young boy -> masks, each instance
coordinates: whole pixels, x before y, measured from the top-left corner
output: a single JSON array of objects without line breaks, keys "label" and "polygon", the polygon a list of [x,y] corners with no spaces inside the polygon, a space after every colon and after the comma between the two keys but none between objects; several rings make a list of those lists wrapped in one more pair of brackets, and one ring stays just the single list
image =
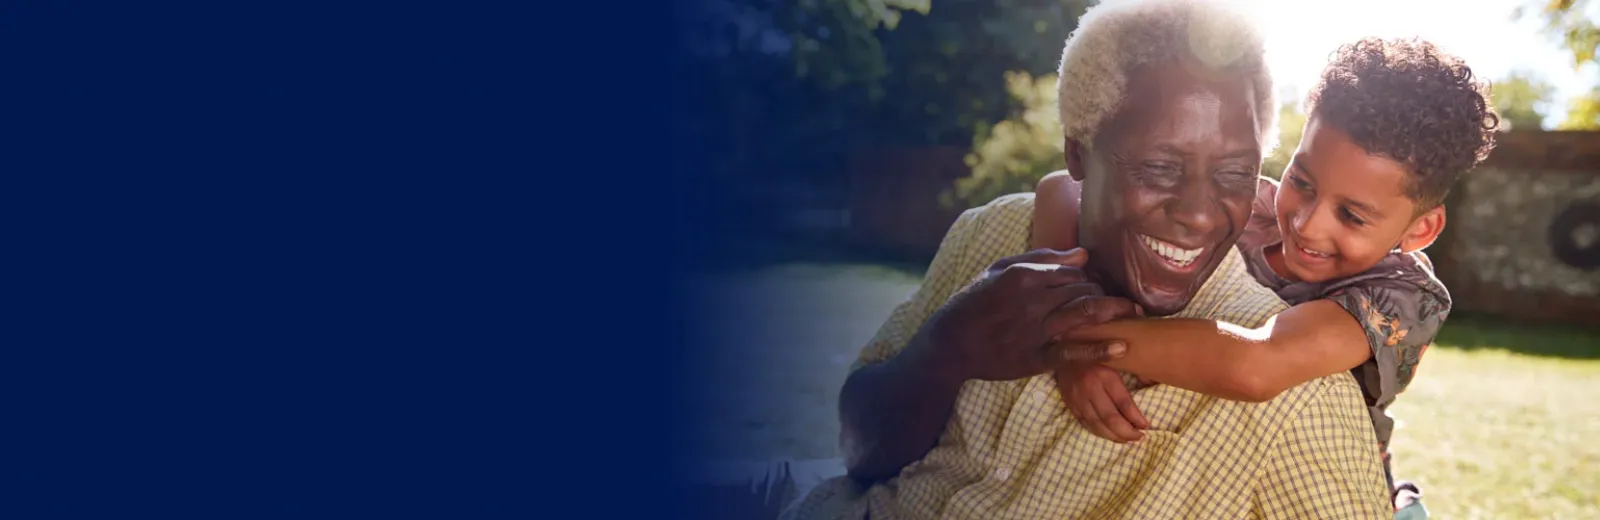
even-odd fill
[{"label": "young boy", "polygon": [[[1195,319],[1125,320],[1077,331],[1064,341],[1121,341],[1129,348],[1123,358],[1101,366],[1056,374],[1063,397],[1075,417],[1100,436],[1119,442],[1139,440],[1148,423],[1133,405],[1117,369],[1166,384],[1229,399],[1263,401],[1311,379],[1350,369],[1363,388],[1385,462],[1393,423],[1384,411],[1413,378],[1417,363],[1448,314],[1451,299],[1420,250],[1430,245],[1445,227],[1443,199],[1456,179],[1488,155],[1498,121],[1482,85],[1463,62],[1424,41],[1366,39],[1341,47],[1306,100],[1309,116],[1301,142],[1280,184],[1262,178],[1252,216],[1238,245],[1253,276],[1293,306],[1260,329],[1250,330],[1224,323]],[[1065,174],[1054,174],[1039,183],[1034,221],[1034,247],[1076,248],[1077,185]],[[1150,240],[1145,246],[1178,266],[1183,258],[1173,245]]]}]

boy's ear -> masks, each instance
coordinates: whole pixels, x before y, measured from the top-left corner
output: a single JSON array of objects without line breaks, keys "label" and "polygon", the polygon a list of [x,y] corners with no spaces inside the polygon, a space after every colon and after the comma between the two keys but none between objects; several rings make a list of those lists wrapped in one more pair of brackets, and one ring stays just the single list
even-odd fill
[{"label": "boy's ear", "polygon": [[1442,232],[1446,223],[1445,207],[1441,204],[1419,216],[1407,229],[1401,239],[1399,246],[1403,253],[1412,253],[1426,248],[1436,240]]},{"label": "boy's ear", "polygon": [[1066,138],[1064,146],[1068,173],[1076,181],[1082,182],[1085,177],[1085,171],[1084,167],[1085,161],[1084,154],[1085,150],[1077,140]]}]

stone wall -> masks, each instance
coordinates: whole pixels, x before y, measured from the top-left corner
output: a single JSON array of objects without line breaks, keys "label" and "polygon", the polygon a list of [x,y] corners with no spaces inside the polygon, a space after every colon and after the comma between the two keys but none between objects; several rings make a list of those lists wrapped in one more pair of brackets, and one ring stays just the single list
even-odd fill
[{"label": "stone wall", "polygon": [[[1457,309],[1501,315],[1535,321],[1555,321],[1600,327],[1600,269],[1577,267],[1558,257],[1553,244],[1561,237],[1551,229],[1558,215],[1577,204],[1600,204],[1600,133],[1578,132],[1514,132],[1501,135],[1495,151],[1483,165],[1461,178],[1447,203],[1448,219],[1445,236],[1428,252],[1439,265],[1439,276],[1450,289]],[[1594,244],[1595,237],[1580,236],[1577,243]],[[1567,233],[1594,234],[1600,230],[1581,229]]]}]

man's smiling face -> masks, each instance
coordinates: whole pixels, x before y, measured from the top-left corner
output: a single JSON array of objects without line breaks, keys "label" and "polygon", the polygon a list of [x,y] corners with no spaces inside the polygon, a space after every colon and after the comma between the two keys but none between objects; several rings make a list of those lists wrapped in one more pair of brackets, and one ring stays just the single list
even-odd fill
[{"label": "man's smiling face", "polygon": [[1179,62],[1144,65],[1128,77],[1128,93],[1117,115],[1099,129],[1092,149],[1068,142],[1068,165],[1074,177],[1084,180],[1080,220],[1080,244],[1089,251],[1090,268],[1115,286],[1106,288],[1126,295],[1154,315],[1172,314],[1184,308],[1240,237],[1251,211],[1261,157],[1253,88],[1248,78],[1202,76]]}]

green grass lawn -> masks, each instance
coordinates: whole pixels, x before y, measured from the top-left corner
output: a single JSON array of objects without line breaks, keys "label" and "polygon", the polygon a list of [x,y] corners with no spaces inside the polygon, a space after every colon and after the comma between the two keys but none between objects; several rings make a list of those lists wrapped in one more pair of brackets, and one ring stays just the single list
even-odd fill
[{"label": "green grass lawn", "polygon": [[1502,325],[1468,318],[1448,321],[1438,344],[1426,353],[1414,382],[1390,409],[1401,425],[1394,435],[1393,460],[1397,477],[1418,481],[1423,488],[1426,503],[1435,518],[1600,518],[1600,386],[1600,335],[1562,328]]},{"label": "green grass lawn", "polygon": [[[1563,328],[1510,325],[1455,315],[1424,358],[1414,382],[1390,410],[1398,421],[1393,447],[1396,476],[1420,483],[1433,518],[1600,518],[1600,334]],[[708,306],[703,312],[723,319],[706,341],[725,352],[719,365],[707,367],[702,405],[723,412],[692,440],[700,452],[716,458],[836,457],[837,418],[833,409],[849,363],[892,308],[917,288],[918,274],[872,266],[788,265],[718,277],[703,285]]]}]

